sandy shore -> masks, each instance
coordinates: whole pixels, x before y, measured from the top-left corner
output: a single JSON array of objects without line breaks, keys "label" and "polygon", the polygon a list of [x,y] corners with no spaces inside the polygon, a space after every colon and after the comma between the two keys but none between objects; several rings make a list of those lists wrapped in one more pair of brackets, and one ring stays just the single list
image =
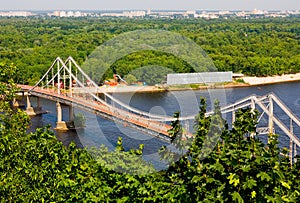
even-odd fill
[{"label": "sandy shore", "polygon": [[[159,86],[128,86],[121,85],[117,86],[102,86],[97,89],[92,87],[91,88],[87,88],[89,91],[95,93],[95,92],[99,93],[103,92],[110,93],[118,93],[137,92],[151,92],[166,91],[166,89],[158,87]],[[86,88],[84,91],[82,88],[74,88],[73,91],[75,93],[84,93],[86,92]]]},{"label": "sandy shore", "polygon": [[257,85],[272,84],[276,83],[289,82],[300,81],[300,73],[296,73],[298,74],[289,74],[278,76],[259,77],[243,77],[244,82],[250,85]]},{"label": "sandy shore", "polygon": [[[121,85],[117,86],[104,86],[100,87],[100,92],[98,89],[98,93],[102,92],[113,93],[139,92],[152,92],[169,91],[192,90],[201,89],[226,88],[230,88],[245,87],[262,85],[271,84],[300,81],[300,73],[296,73],[298,74],[288,74],[279,76],[259,77],[250,77],[246,76],[240,79],[243,79],[245,83],[240,83],[236,82],[221,84],[199,85],[200,86],[196,89],[194,84],[192,89],[188,84],[184,87],[180,86],[154,86],[125,86]],[[75,92],[80,93],[81,93],[80,87],[77,91],[75,88]],[[97,89],[91,88],[90,91],[94,92]]]},{"label": "sandy shore", "polygon": [[104,86],[100,87],[101,91],[111,93],[135,92],[151,92],[164,91],[167,89],[156,87],[158,86]]}]

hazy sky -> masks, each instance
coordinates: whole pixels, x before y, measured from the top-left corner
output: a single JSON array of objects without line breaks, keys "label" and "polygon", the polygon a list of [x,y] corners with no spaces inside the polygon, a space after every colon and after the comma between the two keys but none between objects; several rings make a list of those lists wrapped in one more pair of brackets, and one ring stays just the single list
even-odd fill
[{"label": "hazy sky", "polygon": [[254,8],[266,10],[300,10],[300,4],[299,0],[146,0],[78,0],[0,0],[1,2],[0,10],[109,10],[142,9],[144,10],[149,8],[153,9],[186,10],[253,10]]}]

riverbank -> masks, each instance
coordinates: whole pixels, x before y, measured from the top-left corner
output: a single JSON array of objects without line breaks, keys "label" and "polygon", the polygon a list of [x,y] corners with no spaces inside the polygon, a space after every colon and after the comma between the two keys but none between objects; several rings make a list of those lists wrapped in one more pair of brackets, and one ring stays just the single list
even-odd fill
[{"label": "riverbank", "polygon": [[253,85],[260,85],[271,84],[287,82],[291,82],[300,81],[300,73],[296,73],[298,74],[288,74],[277,76],[259,77],[243,77],[244,82],[252,86]]},{"label": "riverbank", "polygon": [[226,83],[204,84],[179,85],[173,85],[169,86],[167,85],[145,86],[121,86],[123,85],[115,86],[104,86],[100,87],[101,91],[109,93],[115,93],[138,92],[154,92],[169,91],[192,90],[208,89],[227,88],[239,88],[244,87],[264,85],[280,83],[300,81],[300,73],[295,74],[288,74],[279,76],[257,77],[243,76],[245,77],[240,78],[236,81]]}]

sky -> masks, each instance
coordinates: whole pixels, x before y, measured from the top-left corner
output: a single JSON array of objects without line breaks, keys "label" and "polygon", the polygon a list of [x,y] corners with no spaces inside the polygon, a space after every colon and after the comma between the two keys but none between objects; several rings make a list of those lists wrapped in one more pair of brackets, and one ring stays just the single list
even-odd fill
[{"label": "sky", "polygon": [[0,6],[0,10],[145,10],[149,8],[155,10],[251,10],[255,9],[266,10],[300,10],[300,4],[299,0],[146,0],[76,0],[1,0]]}]

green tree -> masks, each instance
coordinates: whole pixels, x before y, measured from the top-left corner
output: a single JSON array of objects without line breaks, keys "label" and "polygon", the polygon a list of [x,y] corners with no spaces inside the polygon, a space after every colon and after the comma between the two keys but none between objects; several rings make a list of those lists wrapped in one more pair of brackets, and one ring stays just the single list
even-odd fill
[{"label": "green tree", "polygon": [[[173,199],[184,201],[192,200],[197,202],[246,202],[296,202],[299,197],[299,187],[292,184],[293,180],[297,175],[293,174],[291,170],[285,149],[281,150],[278,146],[278,135],[269,135],[269,141],[266,147],[255,134],[256,119],[258,114],[250,109],[241,109],[236,114],[237,117],[232,130],[223,129],[220,135],[220,140],[217,141],[216,145],[205,145],[205,140],[212,138],[210,129],[218,127],[220,122],[220,118],[219,108],[216,107],[216,111],[214,116],[210,118],[205,116],[206,110],[205,100],[201,100],[200,112],[196,119],[195,129],[196,129],[195,139],[187,154],[185,155],[168,169],[166,174],[170,182],[176,183],[176,187],[172,188]],[[205,153],[207,149],[205,146],[214,147],[210,154]],[[206,154],[206,158],[202,160],[203,154]],[[297,166],[292,166],[292,170],[296,169]],[[280,157],[280,153],[286,154]],[[175,131],[177,132],[180,137],[180,131]]]},{"label": "green tree", "polygon": [[136,77],[134,76],[135,75],[129,74],[125,76],[124,79],[128,84],[132,84],[137,82],[138,81]]}]

